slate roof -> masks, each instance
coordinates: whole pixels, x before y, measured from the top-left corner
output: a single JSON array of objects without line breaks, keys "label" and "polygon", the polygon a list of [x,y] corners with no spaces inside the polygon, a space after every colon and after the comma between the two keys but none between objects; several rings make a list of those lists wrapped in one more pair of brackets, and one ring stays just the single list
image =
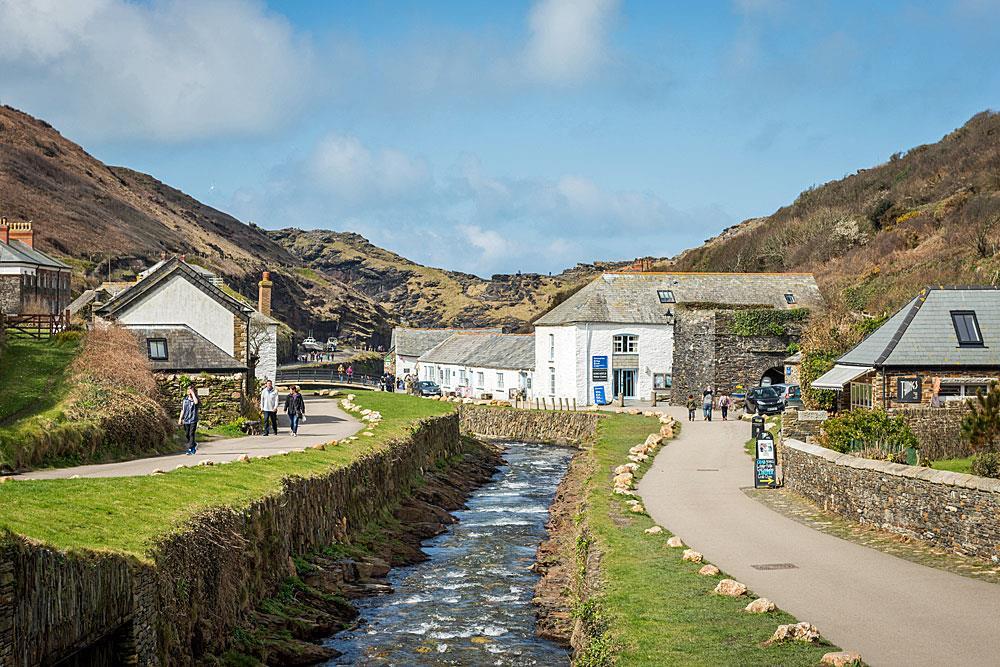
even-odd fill
[{"label": "slate roof", "polygon": [[[536,325],[559,325],[580,322],[597,322],[639,324],[667,324],[667,311],[677,304],[694,303],[713,303],[729,305],[769,305],[779,309],[820,306],[823,299],[812,275],[807,273],[716,273],[624,272],[602,275],[537,320]],[[660,303],[658,290],[671,290],[675,303]],[[784,294],[794,295],[794,304],[787,303]]]},{"label": "slate roof", "polygon": [[186,325],[129,325],[125,327],[138,338],[144,352],[148,351],[147,340],[151,338],[161,338],[167,341],[168,360],[150,360],[153,370],[161,372],[247,372],[247,366],[238,361],[233,357]]},{"label": "slate roof", "polygon": [[419,357],[419,362],[426,363],[453,364],[463,366],[501,369],[530,370],[534,368],[535,355],[533,335],[493,333],[456,333]]},{"label": "slate roof", "polygon": [[69,265],[53,258],[42,252],[31,247],[19,240],[12,240],[8,243],[0,242],[0,263],[22,263],[31,264],[49,269],[70,269]]},{"label": "slate roof", "polygon": [[398,355],[418,357],[455,334],[460,332],[471,333],[478,332],[501,333],[501,329],[496,328],[486,329],[427,328],[395,327],[392,332],[390,346],[390,351],[394,350]]},{"label": "slate roof", "polygon": [[[933,367],[964,366],[1000,366],[1000,287],[928,287],[854,348],[838,360],[837,364],[860,366]],[[984,346],[959,346],[951,311],[974,311],[977,318]]]}]

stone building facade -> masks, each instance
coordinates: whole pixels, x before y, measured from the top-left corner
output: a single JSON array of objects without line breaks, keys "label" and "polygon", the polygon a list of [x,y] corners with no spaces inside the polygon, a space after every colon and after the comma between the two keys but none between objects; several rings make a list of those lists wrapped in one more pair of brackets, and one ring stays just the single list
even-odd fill
[{"label": "stone building facade", "polygon": [[34,233],[31,222],[9,222],[4,217],[0,221],[0,315],[34,314],[61,315],[70,304],[71,268],[34,247]]}]

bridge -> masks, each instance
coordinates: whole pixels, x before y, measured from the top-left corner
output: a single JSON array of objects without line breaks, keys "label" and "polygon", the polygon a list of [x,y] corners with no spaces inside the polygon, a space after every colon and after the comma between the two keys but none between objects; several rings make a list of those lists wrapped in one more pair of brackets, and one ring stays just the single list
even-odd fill
[{"label": "bridge", "polygon": [[336,367],[322,366],[287,366],[277,368],[275,383],[283,385],[295,384],[302,387],[319,388],[344,388],[366,390],[374,390],[378,385],[380,378],[374,376],[354,374],[349,380],[346,373],[338,373]]}]

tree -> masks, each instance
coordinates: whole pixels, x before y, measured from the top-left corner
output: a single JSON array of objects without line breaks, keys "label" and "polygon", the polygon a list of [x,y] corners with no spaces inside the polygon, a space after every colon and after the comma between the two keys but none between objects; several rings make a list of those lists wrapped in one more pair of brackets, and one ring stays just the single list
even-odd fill
[{"label": "tree", "polygon": [[994,381],[986,393],[979,391],[975,402],[971,403],[969,413],[963,418],[962,427],[962,435],[970,444],[975,451],[996,452],[1000,443],[1000,383]]}]

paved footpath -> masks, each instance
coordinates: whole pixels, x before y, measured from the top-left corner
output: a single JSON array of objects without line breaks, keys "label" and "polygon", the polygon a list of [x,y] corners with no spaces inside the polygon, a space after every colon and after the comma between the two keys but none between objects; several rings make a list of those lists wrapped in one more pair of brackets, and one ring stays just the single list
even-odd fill
[{"label": "paved footpath", "polygon": [[[871,665],[1000,665],[1000,586],[916,564],[815,530],[779,514],[744,494],[743,488],[753,486],[752,460],[742,451],[751,426],[741,421],[686,422],[686,410],[665,409],[684,423],[680,437],[662,449],[638,487],[651,516],[729,574],[801,620],[812,622],[827,639],[847,650],[858,651]],[[758,570],[752,565],[793,563],[796,569]]]},{"label": "paved footpath", "polygon": [[183,453],[107,464],[89,465],[67,468],[41,470],[19,475],[18,479],[45,479],[68,478],[73,476],[88,477],[116,477],[146,475],[159,471],[167,472],[181,465],[193,466],[207,460],[217,463],[233,461],[245,455],[252,457],[266,457],[282,452],[302,450],[314,445],[344,438],[358,432],[362,425],[356,418],[340,410],[335,399],[306,397],[307,421],[300,425],[298,437],[291,436],[286,415],[279,414],[279,435],[239,437],[200,444],[196,454],[190,456]]}]

